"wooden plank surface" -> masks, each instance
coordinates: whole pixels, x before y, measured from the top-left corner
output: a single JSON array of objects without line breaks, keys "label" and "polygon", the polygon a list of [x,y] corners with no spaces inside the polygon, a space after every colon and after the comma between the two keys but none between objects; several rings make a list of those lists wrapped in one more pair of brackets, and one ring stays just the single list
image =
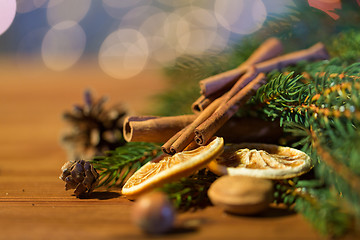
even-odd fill
[{"label": "wooden plank surface", "polygon": [[158,71],[148,71],[134,79],[124,80],[115,80],[104,75],[94,62],[88,61],[66,72],[55,72],[48,70],[39,64],[28,61],[18,62],[3,58],[0,62],[0,217],[0,239],[144,239],[148,238],[175,239],[322,239],[301,216],[284,211],[271,209],[262,215],[255,217],[242,217],[226,214],[216,207],[209,207],[203,210],[179,214],[175,230],[168,234],[160,236],[149,236],[144,234],[129,221],[129,214],[133,203],[121,197],[118,191],[97,190],[91,199],[77,199],[69,192],[64,191],[64,184],[58,178],[62,164],[66,161],[67,157],[59,142],[60,135],[65,126],[61,118],[61,113],[76,103],[81,103],[83,90],[88,88],[93,89],[97,96],[106,95],[110,97],[109,104],[120,101],[125,102],[134,113],[141,113],[152,107],[151,96],[167,88],[164,79]]}]

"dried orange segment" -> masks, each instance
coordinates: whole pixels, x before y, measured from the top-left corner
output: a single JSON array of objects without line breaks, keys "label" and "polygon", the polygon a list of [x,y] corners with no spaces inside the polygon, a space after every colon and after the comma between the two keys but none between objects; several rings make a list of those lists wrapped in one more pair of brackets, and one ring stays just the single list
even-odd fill
[{"label": "dried orange segment", "polygon": [[193,150],[185,151],[177,153],[174,155],[163,155],[147,163],[132,175],[125,184],[122,189],[122,194],[131,199],[138,197],[140,195],[160,186],[165,183],[184,177],[188,176],[200,169],[206,167],[206,165],[217,157],[222,153],[224,144],[223,138],[217,137],[205,146],[201,146]]},{"label": "dried orange segment", "polygon": [[299,150],[292,148],[279,146],[271,144],[244,143],[240,144],[235,144],[225,145],[223,153],[217,158],[208,164],[208,168],[217,175],[239,175],[270,179],[285,179],[299,176],[309,171],[312,167],[311,159],[307,154]]}]

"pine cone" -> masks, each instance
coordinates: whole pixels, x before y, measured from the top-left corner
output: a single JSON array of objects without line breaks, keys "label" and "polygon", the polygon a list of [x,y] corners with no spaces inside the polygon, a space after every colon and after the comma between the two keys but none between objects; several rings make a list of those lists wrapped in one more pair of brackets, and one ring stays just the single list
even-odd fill
[{"label": "pine cone", "polygon": [[119,146],[123,145],[125,142],[122,136],[123,120],[126,114],[126,112],[121,104],[118,104],[107,109],[104,108],[104,104],[107,100],[104,96],[95,102],[90,91],[86,91],[84,95],[84,106],[75,106],[71,112],[65,112],[63,115],[65,121],[69,122],[72,127],[71,130],[62,137],[62,142],[68,151],[70,159],[90,159],[95,156],[99,156],[103,155],[105,151],[114,149]]},{"label": "pine cone", "polygon": [[82,160],[79,160],[74,162],[69,161],[63,165],[61,169],[62,173],[59,178],[66,182],[65,189],[67,190],[71,189],[75,189],[74,194],[75,192],[76,197],[80,197],[85,196],[91,193],[98,184],[99,182],[99,175],[96,170],[90,162]]}]

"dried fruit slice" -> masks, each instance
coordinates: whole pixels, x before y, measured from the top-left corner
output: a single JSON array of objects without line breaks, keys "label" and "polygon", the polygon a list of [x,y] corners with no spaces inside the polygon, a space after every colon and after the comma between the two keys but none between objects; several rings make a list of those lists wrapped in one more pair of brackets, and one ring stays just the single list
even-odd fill
[{"label": "dried fruit slice", "polygon": [[241,144],[235,144],[225,145],[223,154],[221,155],[213,161],[209,163],[208,168],[217,175],[239,175],[270,179],[285,179],[299,176],[309,171],[312,167],[311,159],[308,155],[301,151],[293,148],[274,145],[270,144],[243,143]]},{"label": "dried fruit slice", "polygon": [[201,146],[193,150],[179,152],[172,156],[168,155],[164,155],[147,163],[132,175],[125,184],[122,189],[122,194],[128,198],[133,199],[140,195],[160,186],[165,183],[187,176],[202,168],[206,167],[206,165],[217,157],[222,153],[224,144],[223,138],[217,137],[205,146]]}]

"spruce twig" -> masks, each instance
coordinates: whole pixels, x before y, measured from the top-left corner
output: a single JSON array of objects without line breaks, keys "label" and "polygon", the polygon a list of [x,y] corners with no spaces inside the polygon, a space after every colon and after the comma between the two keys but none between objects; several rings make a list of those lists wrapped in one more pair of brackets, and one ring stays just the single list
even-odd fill
[{"label": "spruce twig", "polygon": [[303,214],[322,234],[334,237],[339,237],[351,229],[353,216],[347,207],[342,203],[342,199],[331,189],[329,190],[323,182],[316,179],[312,180],[304,180],[295,179],[291,180],[285,180],[277,181],[275,195],[276,203],[282,202],[291,208]]},{"label": "spruce twig", "polygon": [[196,209],[205,207],[211,205],[211,203],[207,195],[207,192],[210,186],[218,177],[218,176],[209,171],[205,169],[199,171],[186,178],[183,178],[178,181],[170,183],[165,184],[160,190],[166,193],[172,201],[177,210],[180,211],[196,210]]},{"label": "spruce twig", "polygon": [[319,141],[319,140],[315,131],[310,128],[310,134],[312,138],[312,145],[323,162],[333,169],[334,171],[348,183],[349,183],[352,188],[360,194],[360,176],[358,176],[345,165],[341,163],[336,160],[330,155],[329,151],[324,148]]},{"label": "spruce twig", "polygon": [[92,162],[94,166],[100,173],[99,181],[100,181],[99,186],[105,186],[110,187],[115,186],[122,187],[130,176],[143,165],[162,153],[159,145],[152,143],[137,142],[131,143],[131,142],[119,147],[114,150],[106,152],[106,156],[99,156],[94,158]]}]

